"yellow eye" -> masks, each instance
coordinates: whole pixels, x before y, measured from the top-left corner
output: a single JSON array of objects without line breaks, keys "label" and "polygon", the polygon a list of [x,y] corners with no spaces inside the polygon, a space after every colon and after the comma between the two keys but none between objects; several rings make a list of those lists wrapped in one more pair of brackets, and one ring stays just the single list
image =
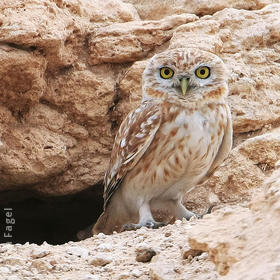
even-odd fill
[{"label": "yellow eye", "polygon": [[195,74],[198,78],[202,79],[206,79],[207,78],[210,76],[210,68],[206,66],[202,66],[200,67],[195,70]]},{"label": "yellow eye", "polygon": [[174,73],[174,72],[171,68],[167,67],[163,67],[161,68],[160,69],[160,74],[161,78],[165,79],[169,79],[173,77]]}]

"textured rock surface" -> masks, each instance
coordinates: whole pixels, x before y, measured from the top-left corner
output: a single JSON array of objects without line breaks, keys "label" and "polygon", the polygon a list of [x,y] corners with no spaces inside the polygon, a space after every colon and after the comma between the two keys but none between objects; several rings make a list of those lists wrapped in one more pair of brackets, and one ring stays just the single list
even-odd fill
[{"label": "textured rock surface", "polygon": [[[268,125],[276,126],[279,119],[279,98],[277,92],[280,88],[279,77],[280,72],[279,37],[279,4],[269,5],[261,10],[257,10],[275,1],[214,1],[210,2],[202,1],[199,6],[192,2],[173,1],[170,9],[164,11],[165,2],[155,2],[156,13],[149,9],[149,3],[144,1],[126,3],[117,0],[97,1],[50,1],[18,1],[1,1],[0,32],[1,45],[0,88],[3,93],[0,98],[1,125],[0,184],[1,190],[27,189],[50,195],[60,195],[78,192],[100,182],[106,169],[114,136],[117,128],[128,111],[136,107],[141,99],[141,75],[149,57],[169,47],[197,46],[215,52],[224,59],[229,69],[230,100],[234,118],[235,140],[238,144],[251,135],[240,134],[259,130]],[[238,152],[232,152],[231,163],[246,159]],[[255,184],[261,183],[262,176],[249,168],[252,176],[256,175]],[[206,16],[199,19],[197,15],[212,14],[216,11],[220,11],[212,16]],[[203,210],[206,204],[196,203],[192,206],[197,209],[199,204]],[[141,14],[141,11],[149,11],[151,16]],[[245,163],[241,170],[249,170]],[[241,174],[236,172],[232,176],[237,177]],[[236,8],[223,10],[226,6]],[[195,197],[205,196],[195,193]],[[255,11],[240,10],[241,8]],[[159,9],[160,3],[163,10]]]},{"label": "textured rock surface", "polygon": [[[279,232],[280,189],[279,172],[278,170],[264,183],[264,193],[259,194],[252,202],[250,209],[237,206],[219,209],[215,213],[215,219],[211,214],[198,225],[190,230],[190,236],[189,241],[192,248],[197,250],[201,250],[209,253],[210,258],[216,265],[219,272],[223,275],[228,274],[224,279],[277,279],[280,275],[280,271],[278,263],[279,259]],[[209,230],[209,224],[211,224],[211,230]]]},{"label": "textured rock surface", "polygon": [[239,0],[214,0],[210,1],[204,0],[199,1],[193,0],[155,0],[152,2],[148,0],[126,0],[123,2],[131,3],[135,6],[142,20],[147,19],[159,19],[165,17],[169,15],[176,14],[188,13],[195,14],[200,16],[207,15],[211,15],[220,10],[222,10],[225,8],[232,8],[250,10],[255,10],[260,9],[269,4],[276,3],[280,2],[277,0],[251,0],[247,1]]}]

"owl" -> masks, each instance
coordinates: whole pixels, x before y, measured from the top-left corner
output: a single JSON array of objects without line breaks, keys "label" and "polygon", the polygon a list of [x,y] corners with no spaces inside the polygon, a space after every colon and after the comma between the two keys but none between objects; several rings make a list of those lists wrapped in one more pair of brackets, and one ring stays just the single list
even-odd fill
[{"label": "owl", "polygon": [[165,224],[155,220],[152,214],[153,210],[167,209],[175,219],[189,218],[196,214],[186,209],[182,202],[183,195],[193,188],[221,164],[230,152],[232,144],[232,125],[230,109],[226,102],[228,92],[226,67],[219,57],[211,53],[193,48],[169,49],[152,57],[143,73],[142,86],[143,97],[141,105],[129,114],[122,123],[116,136],[112,151],[109,167],[105,175],[104,202],[104,210],[91,231],[94,235],[100,232],[107,234],[125,229],[136,229],[142,227],[157,228]]}]

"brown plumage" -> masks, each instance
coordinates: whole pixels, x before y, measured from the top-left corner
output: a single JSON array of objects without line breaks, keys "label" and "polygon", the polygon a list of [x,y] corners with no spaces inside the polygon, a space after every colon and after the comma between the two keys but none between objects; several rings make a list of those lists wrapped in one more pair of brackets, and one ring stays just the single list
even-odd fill
[{"label": "brown plumage", "polygon": [[150,208],[157,209],[168,208],[176,219],[189,218],[194,214],[186,209],[181,202],[183,195],[214,170],[223,161],[230,151],[232,143],[232,127],[230,111],[225,99],[228,93],[226,69],[221,59],[214,54],[191,48],[184,49],[172,49],[154,56],[148,64],[143,74],[143,100],[141,105],[127,116],[121,125],[115,139],[108,171],[105,176],[104,203],[104,211],[99,218],[93,229],[94,234],[101,232],[109,234],[116,230],[136,228],[143,226],[154,228],[163,225],[154,220]]}]

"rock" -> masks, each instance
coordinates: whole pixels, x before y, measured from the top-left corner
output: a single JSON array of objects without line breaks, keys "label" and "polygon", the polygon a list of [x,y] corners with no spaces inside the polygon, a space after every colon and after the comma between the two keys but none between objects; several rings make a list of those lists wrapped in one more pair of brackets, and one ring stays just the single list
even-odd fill
[{"label": "rock", "polygon": [[85,280],[100,280],[101,279],[100,276],[96,275],[89,274],[85,275],[80,279]]},{"label": "rock", "polygon": [[174,265],[172,264],[167,264],[163,265],[153,264],[150,269],[149,273],[152,280],[163,280],[176,279],[177,275],[177,274],[174,269],[175,269]]},{"label": "rock", "polygon": [[99,254],[95,256],[89,260],[89,262],[91,265],[98,266],[104,266],[112,262],[112,258],[106,255]]},{"label": "rock", "polygon": [[7,257],[3,258],[1,263],[5,265],[15,266],[16,265],[22,266],[26,263],[25,262],[24,258],[16,257],[10,256],[12,257]]},{"label": "rock", "polygon": [[200,256],[203,252],[204,251],[192,249],[189,245],[186,245],[182,250],[182,258],[184,259],[188,259],[191,255],[191,257]]},{"label": "rock", "polygon": [[151,248],[140,247],[136,249],[136,261],[139,262],[150,262],[152,258],[152,257],[156,255],[156,252]]},{"label": "rock", "polygon": [[99,245],[98,244],[97,250],[99,250],[105,252],[111,252],[113,248],[112,244],[107,243],[103,243]]},{"label": "rock", "polygon": [[[167,17],[166,19],[159,21],[148,21],[146,22],[138,21],[127,23],[122,23],[114,24],[101,28],[97,28],[93,33],[89,41],[90,55],[90,63],[94,65],[104,63],[122,63],[134,61],[138,59],[143,58],[152,50],[157,47],[160,46],[170,39],[176,27],[185,23],[194,21],[198,19],[195,15],[186,14],[182,15],[178,15]],[[103,40],[105,36],[107,40]]]},{"label": "rock", "polygon": [[10,269],[7,267],[0,267],[0,274],[3,274],[1,273],[5,274],[9,274],[10,273]]},{"label": "rock", "polygon": [[74,247],[70,247],[65,251],[70,255],[72,255],[77,256],[83,258],[87,258],[89,254],[89,250],[86,248],[78,246],[72,246]]},{"label": "rock", "polygon": [[137,269],[133,269],[131,272],[131,275],[137,278],[139,278],[142,274],[142,272],[141,271]]},{"label": "rock", "polygon": [[140,15],[141,19],[160,19],[169,15],[187,13],[195,14],[200,16],[213,14],[218,11],[226,8],[233,7],[231,8],[250,10],[260,9],[267,5],[271,3],[275,3],[277,1],[269,0],[254,0],[250,1],[234,0],[222,0],[202,1],[198,2],[194,0],[183,1],[179,0],[155,0],[152,2],[148,0],[124,0],[124,2],[130,3],[134,5]]},{"label": "rock", "polygon": [[[230,211],[218,210],[205,221],[201,220],[200,224],[190,230],[190,236],[189,240],[191,248],[208,252],[210,257],[215,263],[220,274],[226,275],[225,279],[256,279],[260,278],[269,279],[278,274],[277,267],[274,261],[279,257],[273,254],[280,250],[279,246],[278,223],[275,222],[279,219],[280,199],[279,185],[280,187],[279,175],[280,173],[278,169],[265,183],[263,187],[265,191],[259,195],[258,199],[252,202],[252,207],[253,211],[240,207],[236,206],[230,209]],[[211,228],[206,228],[206,224],[211,224]],[[270,254],[276,256],[271,258],[266,256]]]},{"label": "rock", "polygon": [[48,249],[47,249],[40,247],[36,247],[36,248],[32,250],[31,255],[31,257],[36,259],[37,258],[41,258],[46,256],[51,253],[50,252]]},{"label": "rock", "polygon": [[30,266],[30,270],[31,270],[33,274],[41,273],[46,271],[50,271],[54,268],[53,267],[48,261],[44,260],[43,260],[37,259],[39,260],[33,260]]}]

